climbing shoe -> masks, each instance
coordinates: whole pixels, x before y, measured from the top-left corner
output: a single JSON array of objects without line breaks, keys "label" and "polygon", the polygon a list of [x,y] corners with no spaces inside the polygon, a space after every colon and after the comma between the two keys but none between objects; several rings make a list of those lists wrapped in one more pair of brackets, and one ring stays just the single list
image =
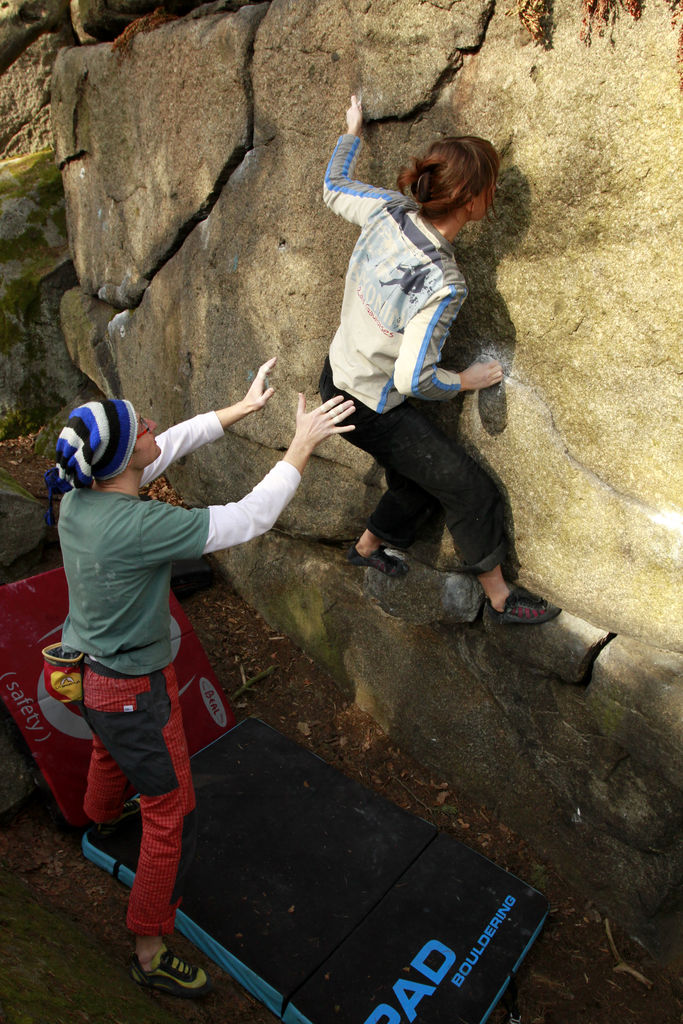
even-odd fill
[{"label": "climbing shoe", "polygon": [[140,813],[140,798],[137,796],[125,801],[122,812],[118,817],[108,822],[98,824],[95,828],[97,835],[103,837],[111,836],[124,822]]},{"label": "climbing shoe", "polygon": [[144,972],[136,955],[133,955],[130,968],[130,975],[135,982],[142,986],[183,998],[195,998],[203,996],[212,990],[212,983],[203,969],[190,965],[162,945],[152,961],[150,970]]},{"label": "climbing shoe", "polygon": [[493,608],[487,598],[486,612],[489,619],[498,624],[539,624],[550,620],[560,614],[561,609],[544,600],[520,588],[516,588],[511,591],[506,600],[504,609],[500,612]]},{"label": "climbing shoe", "polygon": [[348,550],[346,557],[352,565],[371,567],[391,577],[401,576],[408,572],[408,567],[403,559],[388,554],[384,546],[378,548],[367,557],[360,555],[354,546]]}]

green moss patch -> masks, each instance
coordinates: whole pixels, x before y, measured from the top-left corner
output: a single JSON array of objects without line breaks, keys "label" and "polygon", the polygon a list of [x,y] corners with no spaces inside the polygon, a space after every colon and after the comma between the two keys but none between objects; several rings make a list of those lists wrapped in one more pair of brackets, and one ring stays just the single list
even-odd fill
[{"label": "green moss patch", "polygon": [[343,658],[344,643],[341,638],[331,636],[327,627],[323,597],[321,593],[308,585],[296,586],[290,578],[286,588],[275,593],[271,590],[267,597],[268,614],[286,634],[292,637],[318,662],[323,665],[335,677],[342,678],[346,675]]},{"label": "green moss patch", "polygon": [[31,321],[36,319],[40,312],[40,279],[36,280],[33,272],[29,271],[7,282],[0,300],[0,352],[7,355],[15,344],[25,342],[24,329]]},{"label": "green moss patch", "polygon": [[0,418],[0,441],[23,436],[37,432],[44,424],[48,414],[47,409],[43,406],[33,406],[35,407],[20,410],[16,409],[12,410]]},{"label": "green moss patch", "polygon": [[623,720],[627,713],[627,709],[607,696],[603,695],[591,702],[591,711],[603,736],[615,739],[619,737],[621,733]]},{"label": "green moss patch", "polygon": [[37,500],[5,470],[0,467],[0,490],[14,493],[28,500],[34,501]]},{"label": "green moss patch", "polygon": [[[40,285],[43,278],[63,262],[67,255],[65,207],[61,176],[54,164],[51,151],[0,162],[0,223],[3,229],[0,233],[0,273],[3,284],[0,290],[0,351],[6,354],[16,342],[18,330],[36,316],[40,303]],[[23,206],[18,218],[16,234],[11,232],[11,214],[18,202]]]},{"label": "green moss patch", "polygon": [[0,418],[0,440],[37,430],[63,401],[50,377],[50,349],[59,341],[58,298],[58,284],[64,277],[63,269],[68,257],[65,206],[61,175],[54,163],[53,152],[47,151],[0,162],[0,358],[11,360],[10,390],[2,395],[3,414]]},{"label": "green moss patch", "polygon": [[176,1019],[166,1006],[157,1005],[127,977],[125,965],[108,957],[106,950],[69,918],[38,904],[26,886],[0,864],[0,961],[2,965],[2,1016],[6,1024],[75,1024],[80,1021],[107,1024],[165,1024]]},{"label": "green moss patch", "polygon": [[7,195],[24,195],[33,190],[37,190],[45,195],[49,193],[57,200],[63,193],[61,183],[61,175],[54,161],[54,154],[52,150],[44,150],[36,153],[0,161],[0,200]]}]

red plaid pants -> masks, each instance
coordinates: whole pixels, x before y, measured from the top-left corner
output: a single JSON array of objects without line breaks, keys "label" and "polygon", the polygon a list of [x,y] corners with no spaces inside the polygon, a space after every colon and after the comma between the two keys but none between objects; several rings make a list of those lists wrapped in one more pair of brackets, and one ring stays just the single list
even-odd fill
[{"label": "red plaid pants", "polygon": [[127,927],[138,935],[168,934],[173,931],[175,912],[181,901],[182,883],[193,857],[196,840],[195,798],[174,668],[171,663],[163,670],[139,677],[118,677],[102,666],[86,666],[84,677],[84,716],[94,733],[84,810],[97,823],[110,821],[121,813],[123,802],[131,786],[140,793],[142,836],[137,868],[128,906]]}]

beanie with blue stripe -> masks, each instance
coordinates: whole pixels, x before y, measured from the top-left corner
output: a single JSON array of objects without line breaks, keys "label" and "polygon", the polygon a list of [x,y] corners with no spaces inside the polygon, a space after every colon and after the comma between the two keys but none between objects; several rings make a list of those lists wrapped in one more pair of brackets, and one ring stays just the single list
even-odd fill
[{"label": "beanie with blue stripe", "polygon": [[93,480],[105,480],[110,479],[125,470],[130,460],[137,438],[137,416],[131,403],[125,400],[114,399],[87,403],[73,410],[65,427],[59,435],[56,452],[56,466],[44,475],[49,493],[49,508],[45,520],[53,526],[52,499],[54,493],[63,493],[74,488],[92,487]]}]

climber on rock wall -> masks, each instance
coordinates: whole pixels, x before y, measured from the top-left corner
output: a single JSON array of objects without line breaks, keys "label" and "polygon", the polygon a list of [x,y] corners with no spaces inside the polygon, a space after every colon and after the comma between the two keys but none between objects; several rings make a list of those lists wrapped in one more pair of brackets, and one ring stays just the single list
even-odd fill
[{"label": "climber on rock wall", "polygon": [[357,428],[347,440],[372,455],[385,470],[388,488],[370,517],[365,531],[346,556],[351,564],[371,567],[392,577],[409,571],[405,560],[386,551],[386,545],[404,550],[412,543],[421,524],[439,507],[465,563],[464,570],[476,575],[486,595],[486,614],[495,623],[539,624],[553,618],[561,611],[550,603],[506,582],[500,566],[506,550],[501,497],[490,478],[469,456],[405,398],[445,401],[464,391],[499,385],[504,375],[498,360],[477,361],[459,373],[440,367],[442,344],[467,295],[466,282],[457,264],[452,243],[461,228],[484,218],[493,202],[500,158],[490,142],[476,137],[442,138],[398,174],[398,191],[376,188],[351,177],[361,145],[362,105],[354,95],[346,115],[348,132],[339,138],[325,175],[324,199],[329,208],[362,229],[347,272],[340,322],[319,382],[323,401],[340,392],[355,402],[356,412],[347,420]]}]

